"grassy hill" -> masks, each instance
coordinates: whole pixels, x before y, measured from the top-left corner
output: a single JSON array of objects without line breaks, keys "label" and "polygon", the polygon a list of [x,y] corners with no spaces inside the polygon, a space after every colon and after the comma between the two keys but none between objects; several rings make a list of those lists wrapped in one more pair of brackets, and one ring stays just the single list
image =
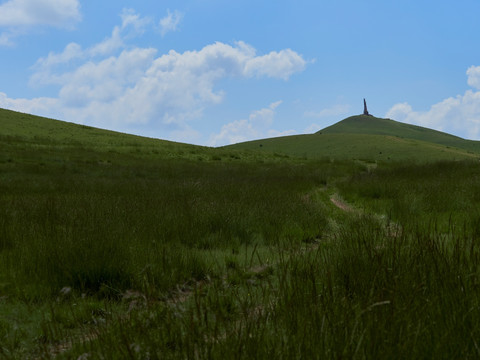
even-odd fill
[{"label": "grassy hill", "polygon": [[0,108],[0,164],[16,162],[23,163],[36,163],[48,164],[88,162],[105,164],[115,160],[122,161],[135,161],[141,158],[145,160],[166,159],[178,159],[200,161],[237,161],[242,158],[254,161],[275,158],[272,154],[264,153],[250,153],[241,152],[231,149],[219,149],[151,138],[144,137],[96,128],[8,110]]},{"label": "grassy hill", "polygon": [[350,117],[341,121],[314,134],[289,136],[252,141],[231,145],[226,148],[282,153],[293,156],[312,158],[326,157],[340,159],[356,159],[374,161],[408,160],[425,161],[471,159],[480,157],[480,143],[466,140],[449,134],[413,125],[405,124],[388,119],[383,119],[370,116],[359,115]]},{"label": "grassy hill", "polygon": [[446,133],[423,127],[399,122],[389,119],[379,118],[371,116],[359,115],[349,117],[316,133],[328,134],[339,133],[362,134],[394,136],[402,138],[417,140],[463,149],[480,151],[480,142],[468,140]]},{"label": "grassy hill", "polygon": [[17,112],[4,109],[0,109],[0,141],[6,146],[11,143],[13,148],[18,148],[20,143],[27,148],[37,148],[77,149],[82,148],[100,152],[121,153],[125,154],[132,153],[147,155],[178,156],[184,153],[195,152],[205,148],[203,147],[143,137],[111,131],[96,128]]}]

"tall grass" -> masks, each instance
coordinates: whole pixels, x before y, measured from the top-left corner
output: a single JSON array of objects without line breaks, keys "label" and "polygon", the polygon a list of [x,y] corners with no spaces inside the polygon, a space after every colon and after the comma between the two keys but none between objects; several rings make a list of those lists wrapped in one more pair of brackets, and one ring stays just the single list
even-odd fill
[{"label": "tall grass", "polygon": [[404,163],[400,163],[393,166],[383,166],[374,172],[359,172],[350,177],[348,181],[340,182],[338,186],[344,197],[369,211],[373,211],[382,214],[387,214],[396,221],[400,221],[404,226],[425,224],[425,226],[436,225],[441,227],[441,231],[448,232],[452,226],[462,227],[465,222],[476,222],[479,213],[480,187],[480,166],[478,162],[470,161],[443,161],[429,164],[419,165]]},{"label": "tall grass", "polygon": [[[32,167],[29,175],[14,183],[2,183],[9,191],[0,196],[0,223],[1,271],[14,282],[22,297],[56,294],[61,287],[70,286],[79,291],[93,294],[106,287],[122,291],[130,288],[161,292],[191,278],[199,279],[216,271],[208,252],[217,249],[236,251],[244,245],[273,245],[283,241],[301,241],[320,237],[327,222],[320,204],[303,200],[305,194],[322,181],[323,176],[314,165],[246,164],[202,164],[186,161],[159,161],[152,163],[128,166],[111,165],[106,169],[97,170],[99,164],[85,165],[94,168],[86,175],[49,168]],[[52,169],[58,171],[58,177],[51,173]]]},{"label": "tall grass", "polygon": [[[242,160],[216,153],[212,158],[169,159],[121,154],[104,154],[78,148],[64,153],[13,149],[0,165],[0,305],[36,315],[35,330],[23,329],[18,319],[13,327],[0,307],[0,354],[6,358],[51,357],[63,349],[58,358],[205,358],[280,358],[477,358],[480,354],[479,207],[479,165],[472,162],[444,162],[424,165],[400,164],[380,164],[376,171],[354,163],[270,158]],[[359,211],[340,215],[327,200],[333,185]]]},{"label": "tall grass", "polygon": [[180,304],[162,304],[133,314],[129,322],[113,328],[100,339],[76,348],[77,353],[116,356],[138,359],[145,358],[265,359],[270,358],[286,359],[391,358],[476,358],[479,354],[478,341],[480,334],[480,275],[478,271],[480,252],[477,238],[460,234],[452,239],[454,246],[446,246],[445,239],[433,230],[392,237],[376,218],[361,216],[345,223],[336,237],[314,250],[306,252],[296,252],[283,256],[272,272],[264,274],[261,280],[239,269],[233,271],[243,274],[240,281],[220,280],[205,288],[197,288],[191,299]]}]

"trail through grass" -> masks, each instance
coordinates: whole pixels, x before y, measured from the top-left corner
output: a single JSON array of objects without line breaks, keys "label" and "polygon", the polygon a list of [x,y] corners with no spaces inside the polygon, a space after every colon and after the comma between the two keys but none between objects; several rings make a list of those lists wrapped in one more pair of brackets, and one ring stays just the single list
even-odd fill
[{"label": "trail through grass", "polygon": [[80,359],[124,358],[137,359],[265,359],[478,358],[480,337],[480,207],[480,165],[473,161],[398,162],[367,159],[360,161],[316,160],[284,156],[279,153],[210,149],[100,132],[96,129],[65,125],[61,132],[48,118],[38,123],[42,129],[27,131],[30,118],[11,117],[0,140],[0,357],[11,359],[39,358]]}]

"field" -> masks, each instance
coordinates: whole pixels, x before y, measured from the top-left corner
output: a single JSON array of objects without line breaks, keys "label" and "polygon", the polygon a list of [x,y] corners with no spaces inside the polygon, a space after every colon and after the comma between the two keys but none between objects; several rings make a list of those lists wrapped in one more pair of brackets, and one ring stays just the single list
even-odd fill
[{"label": "field", "polygon": [[[136,137],[4,111],[0,113],[0,348],[0,357],[11,359],[38,358],[77,359],[126,358],[136,359],[367,358],[477,358],[480,354],[480,207],[480,165],[473,151],[424,142],[433,149],[415,161],[371,158],[355,159],[348,156],[297,156],[287,151],[225,148],[214,149]],[[462,156],[446,159],[436,145]]]}]

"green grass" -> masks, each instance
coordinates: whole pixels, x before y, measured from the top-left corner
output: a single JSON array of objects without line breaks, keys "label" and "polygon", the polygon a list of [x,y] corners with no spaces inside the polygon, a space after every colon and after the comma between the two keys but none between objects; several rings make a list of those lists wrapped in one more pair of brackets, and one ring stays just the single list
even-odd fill
[{"label": "green grass", "polygon": [[447,134],[433,130],[412,125],[397,122],[392,120],[361,115],[347,118],[314,134],[289,136],[251,141],[227,146],[228,149],[254,150],[258,152],[285,154],[292,156],[310,158],[352,159],[371,161],[382,161],[386,162],[399,161],[431,162],[438,160],[453,160],[472,159],[480,157],[480,143],[475,141],[469,141]]},{"label": "green grass", "polygon": [[0,115],[2,130],[0,134],[4,142],[18,144],[19,142],[39,148],[75,148],[82,147],[98,151],[107,151],[127,153],[135,150],[135,148],[141,148],[141,153],[157,151],[163,155],[168,154],[169,151],[173,153],[187,152],[200,147],[184,144],[147,138],[109,131],[86,126],[25,114],[3,109],[0,109]]},{"label": "green grass", "polygon": [[138,158],[148,159],[186,159],[198,161],[226,161],[230,162],[242,159],[252,161],[274,160],[276,156],[217,149],[137,136],[100,129],[16,112],[0,108],[0,140],[2,147],[0,154],[0,164],[27,163],[62,165],[83,166],[83,162],[96,163],[107,166],[117,159],[123,162],[128,161],[136,162]]},{"label": "green grass", "polygon": [[389,119],[378,118],[371,116],[359,115],[347,118],[333,125],[319,131],[317,133],[325,134],[340,133],[359,134],[382,135],[393,136],[408,139],[418,140],[443,145],[462,147],[463,142],[467,142],[463,139],[446,133],[414,125],[399,122]]},{"label": "green grass", "polygon": [[395,162],[408,160],[414,162],[433,162],[441,159],[448,160],[479,159],[480,154],[463,149],[455,148],[424,141],[408,139],[387,135],[358,134],[342,133],[298,135],[245,142],[225,147],[224,149],[249,150],[267,154],[284,154],[294,157],[302,157],[308,159],[314,159],[323,158],[347,160],[360,160],[370,162]]},{"label": "green grass", "polygon": [[[130,136],[0,110],[0,169],[0,357],[10,359],[40,358],[221,359],[457,358],[477,358],[480,354],[480,259],[479,236],[480,165],[470,153],[430,142],[383,135],[325,134],[271,139],[259,150],[215,149]],[[344,213],[329,200],[333,196],[347,200],[353,211]],[[318,144],[332,147],[328,156]]]}]

